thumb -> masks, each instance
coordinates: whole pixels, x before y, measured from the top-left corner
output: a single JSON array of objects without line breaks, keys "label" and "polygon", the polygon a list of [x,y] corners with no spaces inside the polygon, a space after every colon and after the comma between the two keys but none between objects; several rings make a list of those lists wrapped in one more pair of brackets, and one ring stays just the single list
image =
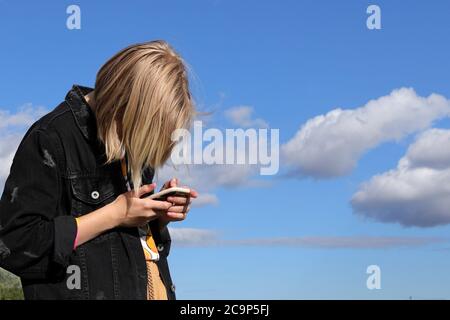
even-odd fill
[{"label": "thumb", "polygon": [[156,183],[150,183],[152,184],[147,184],[140,187],[138,191],[138,197],[142,197],[141,196],[154,190],[156,186]]},{"label": "thumb", "polygon": [[176,178],[172,178],[169,184],[170,184],[170,187],[177,187],[178,183],[178,179]]}]

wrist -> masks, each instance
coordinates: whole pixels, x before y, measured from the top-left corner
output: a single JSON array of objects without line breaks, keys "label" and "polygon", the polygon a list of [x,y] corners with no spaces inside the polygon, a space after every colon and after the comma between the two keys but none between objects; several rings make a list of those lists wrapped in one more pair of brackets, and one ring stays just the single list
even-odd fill
[{"label": "wrist", "polygon": [[111,229],[117,227],[119,227],[122,223],[124,215],[124,213],[126,209],[122,203],[120,195],[116,200],[109,204],[108,203],[109,208],[108,213],[109,211],[109,217],[110,227]]}]

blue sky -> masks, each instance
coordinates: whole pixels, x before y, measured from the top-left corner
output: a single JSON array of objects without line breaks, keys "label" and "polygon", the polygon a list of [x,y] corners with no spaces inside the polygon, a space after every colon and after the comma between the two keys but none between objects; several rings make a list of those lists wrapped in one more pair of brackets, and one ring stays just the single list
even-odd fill
[{"label": "blue sky", "polygon": [[[234,127],[226,117],[225,111],[245,106],[253,110],[252,117],[263,119],[271,128],[280,128],[280,144],[290,141],[305,123],[334,109],[356,110],[363,107],[371,100],[390,95],[393,89],[414,88],[415,95],[408,101],[421,101],[433,93],[450,98],[448,50],[450,4],[447,1],[133,1],[131,5],[112,1],[0,1],[0,119],[10,119],[16,113],[29,113],[36,118],[35,109],[52,110],[63,98],[73,83],[93,86],[97,70],[110,55],[130,44],[159,38],[168,41],[190,65],[195,73],[192,89],[201,111],[215,111],[210,120],[215,127]],[[218,203],[192,209],[186,222],[173,224],[173,229],[183,228],[187,238],[192,234],[200,237],[195,241],[176,235],[169,260],[179,299],[406,299],[413,298],[450,298],[450,228],[444,217],[433,226],[424,227],[415,219],[413,225],[405,227],[405,215],[414,210],[403,201],[374,197],[374,184],[364,195],[375,201],[362,203],[366,213],[355,214],[350,201],[361,185],[375,176],[396,168],[398,162],[428,128],[449,129],[448,102],[419,103],[424,109],[423,118],[429,117],[429,122],[408,126],[417,120],[409,103],[396,117],[389,112],[377,112],[383,106],[382,102],[367,114],[371,124],[376,122],[371,116],[392,120],[389,128],[384,123],[372,127],[387,135],[374,144],[372,136],[355,144],[370,141],[369,145],[361,147],[361,154],[355,158],[357,163],[347,172],[323,178],[308,173],[303,162],[311,150],[300,148],[289,155],[305,175],[261,177],[269,186],[250,186],[240,180],[225,186],[215,181],[220,173],[204,176],[196,182],[201,192],[215,195]],[[445,205],[445,190],[443,197],[434,201],[433,188],[447,172],[440,167],[428,182],[437,182],[415,187],[423,193],[414,196],[412,204],[419,209],[418,215],[426,220],[434,214],[426,209],[433,202]],[[366,286],[366,267],[373,264],[381,266],[381,290],[368,290]],[[381,9],[382,30],[368,30],[366,8],[376,3]],[[67,30],[67,5],[76,4],[81,7],[81,30]],[[322,130],[309,122],[315,134],[311,139],[337,139],[345,126]],[[394,201],[397,212],[391,216],[394,221],[383,222],[379,219]],[[0,142],[0,158],[6,161],[13,147]],[[402,133],[396,140],[386,132],[398,126]],[[367,240],[375,237],[375,243],[388,239],[389,245],[381,248]],[[350,244],[330,248],[329,243],[342,243],[348,236]],[[23,134],[29,122],[25,121],[22,127],[10,126]],[[388,103],[387,111],[397,109],[396,100]],[[274,240],[282,238],[294,245],[281,245]],[[333,152],[325,165],[333,166]],[[442,215],[442,208],[437,208],[434,217]],[[409,239],[406,245],[399,244],[399,239]],[[331,131],[338,136],[322,137]],[[382,202],[378,211],[369,211]],[[282,173],[290,169],[282,163]],[[11,130],[0,123],[0,130]],[[413,164],[416,158],[411,154],[409,158]],[[411,120],[404,114],[411,112]],[[304,240],[313,238],[307,245]]]}]

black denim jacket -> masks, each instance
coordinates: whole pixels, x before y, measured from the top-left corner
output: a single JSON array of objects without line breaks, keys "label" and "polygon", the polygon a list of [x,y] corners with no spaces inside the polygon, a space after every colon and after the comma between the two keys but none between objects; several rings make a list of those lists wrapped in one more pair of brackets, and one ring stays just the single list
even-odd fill
[{"label": "black denim jacket", "polygon": [[[97,139],[97,128],[94,114],[82,96],[90,92],[91,88],[74,85],[61,104],[33,124],[24,136],[15,155],[0,202],[0,267],[20,276],[26,299],[146,299],[147,272],[144,255],[137,228],[114,228],[72,250],[77,230],[75,218],[93,211],[111,202],[119,195],[127,191],[119,160],[107,165],[102,165],[106,158],[104,145]],[[158,266],[170,300],[175,300],[175,288],[171,279],[167,259],[170,249],[171,241],[168,229],[159,230],[157,220],[152,220],[150,224],[160,255]],[[151,183],[154,173],[153,169],[145,168],[142,178],[145,184]],[[80,276],[78,289],[75,277],[78,270]]]}]

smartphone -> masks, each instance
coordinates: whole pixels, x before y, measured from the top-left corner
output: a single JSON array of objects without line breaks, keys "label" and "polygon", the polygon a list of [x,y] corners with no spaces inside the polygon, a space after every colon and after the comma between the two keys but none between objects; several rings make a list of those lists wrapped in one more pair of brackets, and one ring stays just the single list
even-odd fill
[{"label": "smartphone", "polygon": [[184,197],[189,198],[190,196],[190,189],[186,188],[176,187],[172,187],[163,190],[159,192],[153,194],[148,197],[150,199],[162,201],[166,201],[166,200],[169,196]]},{"label": "smartphone", "polygon": [[186,188],[176,187],[172,187],[163,190],[157,193],[151,194],[148,198],[159,201],[166,201],[169,196],[185,197],[187,200],[184,206],[183,211],[185,212],[190,202],[190,189]]}]

